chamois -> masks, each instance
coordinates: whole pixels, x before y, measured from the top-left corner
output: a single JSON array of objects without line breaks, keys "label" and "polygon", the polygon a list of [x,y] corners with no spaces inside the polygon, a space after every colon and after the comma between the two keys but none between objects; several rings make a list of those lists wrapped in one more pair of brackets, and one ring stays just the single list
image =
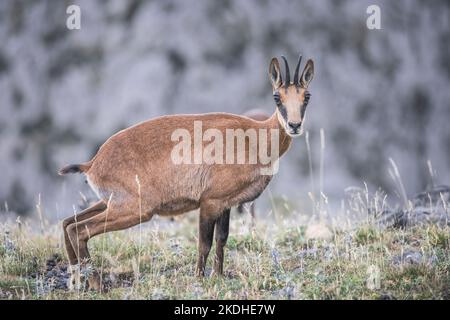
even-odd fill
[{"label": "chamois", "polygon": [[[264,121],[270,118],[270,115],[269,115],[262,110],[258,109],[253,109],[246,111],[243,115],[257,121]],[[249,203],[249,208],[248,210],[251,216],[252,220],[252,225],[254,224],[255,218],[255,202],[253,201]],[[243,214],[244,212],[244,205],[243,203],[238,205],[237,209],[238,213]]]},{"label": "chamois", "polygon": [[[268,68],[276,109],[272,116],[261,122],[248,117],[226,113],[217,113],[163,116],[140,123],[114,134],[102,145],[93,159],[85,163],[66,166],[59,171],[60,175],[71,173],[84,173],[90,186],[99,197],[99,201],[90,207],[63,221],[65,246],[71,267],[72,276],[69,285],[75,284],[80,268],[88,267],[90,259],[87,243],[90,238],[107,232],[125,229],[150,220],[153,215],[171,216],[185,213],[199,208],[199,236],[196,272],[200,276],[204,275],[205,266],[215,233],[216,247],[213,272],[219,275],[223,273],[223,254],[229,231],[230,208],[255,199],[262,193],[274,175],[263,173],[263,168],[267,168],[267,163],[259,159],[256,163],[229,163],[228,154],[239,151],[233,140],[232,148],[226,150],[226,163],[218,151],[226,148],[220,145],[220,136],[225,136],[230,132],[244,132],[244,159],[250,159],[255,150],[261,151],[266,143],[271,148],[277,146],[275,157],[276,162],[288,150],[293,137],[301,136],[302,124],[310,95],[307,89],[314,73],[313,60],[308,60],[302,73],[299,77],[301,55],[298,61],[293,82],[290,81],[289,65],[282,55],[285,65],[285,78],[283,82],[278,59],[273,57]],[[198,142],[185,141],[184,147],[195,145],[184,156],[183,160],[195,158],[193,163],[175,161],[173,155],[182,137],[174,132],[195,137],[199,122],[204,133],[200,146],[206,146],[215,137],[214,159],[218,162],[202,161],[195,146]],[[100,290],[100,277],[95,270],[88,275],[89,288]],[[251,140],[252,132],[260,133],[260,140]],[[267,131],[277,133],[272,141],[268,136]],[[257,143],[252,149],[250,140]],[[205,139],[207,131],[211,136]]]}]

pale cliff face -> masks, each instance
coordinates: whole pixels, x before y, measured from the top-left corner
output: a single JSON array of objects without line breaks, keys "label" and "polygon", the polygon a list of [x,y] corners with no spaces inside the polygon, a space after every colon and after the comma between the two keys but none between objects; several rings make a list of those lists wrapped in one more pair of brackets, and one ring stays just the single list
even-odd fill
[{"label": "pale cliff face", "polygon": [[[132,2],[104,1],[79,1],[82,11],[81,30],[65,31],[66,5],[63,1],[53,1],[50,9],[46,3],[2,1],[0,25],[0,167],[2,174],[0,189],[0,210],[5,212],[5,200],[10,211],[33,212],[40,193],[42,206],[52,218],[56,203],[62,212],[71,212],[80,191],[86,192],[84,180],[75,178],[69,184],[55,173],[64,163],[85,161],[91,158],[106,139],[119,130],[144,120],[166,114],[216,112],[224,111],[240,114],[251,108],[260,108],[271,114],[274,106],[267,77],[267,63],[271,57],[285,54],[289,61],[294,61],[300,51],[305,57],[313,57],[317,67],[311,90],[313,95],[304,124],[311,141],[312,158],[317,180],[320,149],[319,129],[325,128],[325,172],[324,187],[329,200],[340,199],[345,187],[366,181],[372,189],[381,186],[391,192],[396,189],[388,173],[389,156],[396,161],[408,194],[423,190],[429,179],[427,160],[431,160],[437,184],[448,182],[450,175],[449,83],[448,24],[449,8],[445,1],[430,4],[419,1],[381,2],[381,30],[367,30],[366,25],[366,9],[371,1],[343,2],[292,1],[282,8],[275,2],[235,1],[226,6],[206,1],[193,5],[181,2],[174,4],[143,2],[132,11]],[[284,194],[291,198],[306,197],[310,190],[309,175],[304,138],[299,137],[283,158],[277,178],[272,181],[271,188],[274,195]]]}]

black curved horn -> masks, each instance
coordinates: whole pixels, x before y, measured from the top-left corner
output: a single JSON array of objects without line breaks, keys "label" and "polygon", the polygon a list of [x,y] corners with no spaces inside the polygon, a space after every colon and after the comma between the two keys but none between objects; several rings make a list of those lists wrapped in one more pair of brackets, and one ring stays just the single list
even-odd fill
[{"label": "black curved horn", "polygon": [[297,86],[301,85],[300,84],[299,80],[300,80],[298,76],[299,74],[299,69],[301,64],[302,56],[303,55],[300,55],[298,61],[295,71],[294,80],[294,84]]},{"label": "black curved horn", "polygon": [[287,89],[290,84],[290,73],[288,63],[285,57],[283,56],[280,57],[284,60],[285,68],[285,74],[286,72],[285,79],[285,88]]}]

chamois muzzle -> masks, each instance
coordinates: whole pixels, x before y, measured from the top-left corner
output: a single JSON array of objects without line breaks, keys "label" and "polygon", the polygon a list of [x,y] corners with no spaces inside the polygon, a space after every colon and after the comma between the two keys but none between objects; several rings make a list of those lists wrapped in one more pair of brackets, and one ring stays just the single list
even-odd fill
[{"label": "chamois muzzle", "polygon": [[301,122],[296,123],[292,122],[288,122],[288,127],[290,131],[291,134],[298,134],[302,124]]}]

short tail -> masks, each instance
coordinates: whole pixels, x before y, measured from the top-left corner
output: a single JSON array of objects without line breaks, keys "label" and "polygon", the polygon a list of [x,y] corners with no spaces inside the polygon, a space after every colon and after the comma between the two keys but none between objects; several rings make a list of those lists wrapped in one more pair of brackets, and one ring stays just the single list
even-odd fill
[{"label": "short tail", "polygon": [[65,175],[71,173],[82,173],[88,171],[91,166],[91,164],[90,163],[87,163],[83,164],[73,164],[65,166],[61,169],[59,170],[58,174],[61,175]]}]

